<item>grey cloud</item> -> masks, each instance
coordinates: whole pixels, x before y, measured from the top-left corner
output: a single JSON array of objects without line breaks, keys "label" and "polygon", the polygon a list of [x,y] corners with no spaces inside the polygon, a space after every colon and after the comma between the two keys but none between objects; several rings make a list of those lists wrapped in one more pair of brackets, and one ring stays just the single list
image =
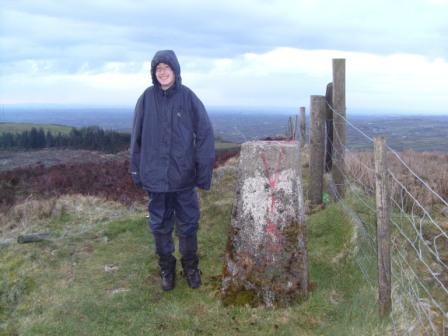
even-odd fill
[{"label": "grey cloud", "polygon": [[6,0],[2,5],[2,35],[0,39],[2,71],[10,69],[12,63],[31,59],[54,62],[54,69],[70,72],[79,71],[86,63],[99,69],[107,62],[143,62],[149,60],[157,49],[172,48],[184,56],[213,57],[230,57],[247,52],[264,52],[279,46],[307,49],[329,49],[359,51],[381,54],[403,52],[443,56],[448,59],[446,7],[432,9],[428,7],[416,8],[402,1],[383,4],[379,1],[366,1],[361,5],[348,1],[343,1],[344,11],[334,14],[335,4],[327,8],[307,6],[300,2],[286,1],[287,6],[277,8],[275,2],[257,1],[218,3],[198,0],[173,2],[153,1],[56,1]]}]

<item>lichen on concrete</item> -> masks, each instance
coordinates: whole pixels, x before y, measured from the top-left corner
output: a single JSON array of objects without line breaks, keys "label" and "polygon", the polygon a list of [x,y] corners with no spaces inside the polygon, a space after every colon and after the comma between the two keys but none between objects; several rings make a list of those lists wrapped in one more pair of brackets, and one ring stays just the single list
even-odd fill
[{"label": "lichen on concrete", "polygon": [[247,304],[254,305],[263,304],[269,307],[284,305],[297,299],[306,297],[308,286],[308,274],[305,229],[304,225],[303,196],[299,157],[299,145],[295,142],[274,142],[256,141],[243,144],[241,151],[238,182],[232,218],[231,229],[225,259],[221,296],[225,304]]}]

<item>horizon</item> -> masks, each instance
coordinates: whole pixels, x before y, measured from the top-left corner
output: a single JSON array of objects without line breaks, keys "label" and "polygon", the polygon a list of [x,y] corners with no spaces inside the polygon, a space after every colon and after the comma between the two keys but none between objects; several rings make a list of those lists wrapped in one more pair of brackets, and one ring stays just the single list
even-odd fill
[{"label": "horizon", "polygon": [[[420,151],[446,151],[447,145],[448,115],[406,114],[379,114],[371,113],[357,114],[349,113],[347,118],[350,122],[347,126],[347,142],[357,148],[367,145],[362,141],[355,146],[356,141],[353,137],[357,128],[372,137],[377,136],[385,136],[394,150],[412,149]],[[13,129],[15,124],[38,128],[42,125],[54,125],[80,128],[96,126],[101,128],[123,132],[129,132],[132,128],[133,112],[131,108],[97,108],[93,110],[89,108],[70,108],[66,109],[35,109],[11,110],[0,114],[0,123],[5,131]],[[209,109],[209,115],[217,138],[232,142],[240,143],[285,133],[287,129],[288,119],[292,114],[282,109],[259,111],[239,109],[220,108],[214,109]],[[306,125],[309,130],[310,121],[308,113]]]},{"label": "horizon", "polygon": [[[129,112],[133,115],[134,106],[116,105],[59,104],[0,104],[0,113],[19,112],[46,111],[50,112],[55,111],[77,111],[96,110],[101,111],[108,110],[118,112]],[[205,107],[210,114],[215,113],[224,113],[265,114],[294,115],[299,114],[299,107],[281,106],[248,106],[244,105],[240,106],[231,105],[225,106],[216,106],[210,105]],[[393,110],[365,109],[346,109],[347,116],[354,115],[356,116],[383,117],[387,116],[392,117],[401,117],[406,116],[417,117],[448,116],[448,107],[446,111],[435,111]],[[309,116],[309,108],[305,106],[306,115]]]},{"label": "horizon", "polygon": [[[133,107],[140,94],[150,85],[150,62],[156,50],[171,49],[177,53],[182,70],[182,82],[192,89],[206,106],[251,106],[256,108],[285,106],[291,108],[309,105],[309,95],[324,93],[328,83],[332,81],[332,59],[346,58],[346,86],[348,111],[375,110],[382,114],[392,110],[407,111],[411,113],[446,114],[448,104],[448,49],[447,34],[448,0],[374,1],[346,0],[342,3],[301,0],[269,1],[261,0],[210,2],[199,0],[187,2],[176,0],[169,2],[130,2],[119,0],[102,1],[90,0],[47,1],[43,2],[4,0],[0,12],[0,75],[0,104],[58,104]],[[164,15],[152,13],[170,13],[169,25]]]}]

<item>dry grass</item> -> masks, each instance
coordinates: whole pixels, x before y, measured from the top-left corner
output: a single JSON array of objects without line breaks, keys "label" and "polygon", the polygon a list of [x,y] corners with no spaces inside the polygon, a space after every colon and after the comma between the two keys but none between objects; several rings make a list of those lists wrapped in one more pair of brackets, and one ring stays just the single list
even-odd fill
[{"label": "dry grass", "polygon": [[[448,200],[448,155],[441,153],[421,153],[409,150],[399,154],[401,158],[418,177],[414,176],[404,164],[393,154],[389,152],[387,163],[389,169],[396,179],[390,178],[389,185],[392,200],[391,207],[393,254],[394,289],[393,297],[394,313],[398,329],[402,330],[411,335],[425,335],[434,330],[442,330],[447,322],[440,309],[435,307],[430,298],[432,297],[445,313],[448,306],[447,297],[440,285],[448,286],[448,277],[445,271],[448,260],[448,241],[445,236],[448,229],[448,218],[441,213],[447,208],[435,193]],[[353,192],[361,188],[367,194],[366,199],[371,199],[373,203],[368,206],[369,201],[360,202],[365,210],[356,213],[373,215],[364,219],[369,225],[371,235],[375,237],[375,211],[374,200],[375,181],[373,152],[351,152],[346,155],[347,172]],[[433,192],[422,183],[419,178],[426,182]],[[364,194],[355,192],[357,200]]]},{"label": "dry grass", "polygon": [[[404,210],[408,211],[415,210],[415,201],[416,200],[424,207],[428,210],[441,205],[440,199],[436,196],[417,179],[393,154],[389,153],[387,163],[390,170],[401,183],[408,190],[409,194],[403,191],[403,187],[391,179],[390,184],[392,198],[401,204]],[[405,163],[441,197],[448,200],[448,154],[436,153],[422,153],[409,150],[399,154]],[[373,152],[351,152],[346,155],[347,174],[360,186],[367,192],[373,192],[375,186]],[[409,193],[416,199],[413,200]]]},{"label": "dry grass", "polygon": [[[135,210],[144,211],[144,205],[136,203],[128,207],[120,203],[92,196],[76,195],[64,195],[60,197],[47,199],[34,199],[30,197],[23,202],[15,205],[0,217],[0,234],[3,239],[8,239],[15,238],[20,234],[24,234],[33,232],[46,230],[59,235],[68,235],[83,232],[92,227],[96,226],[100,223],[112,220],[135,213]],[[62,229],[58,223],[62,223],[70,221],[71,225]]]}]

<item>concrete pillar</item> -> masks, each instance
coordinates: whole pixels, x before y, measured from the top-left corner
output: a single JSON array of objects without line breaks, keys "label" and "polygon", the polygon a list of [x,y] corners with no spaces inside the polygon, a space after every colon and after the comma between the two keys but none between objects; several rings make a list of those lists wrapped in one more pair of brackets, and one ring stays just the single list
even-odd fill
[{"label": "concrete pillar", "polygon": [[299,143],[295,141],[251,141],[243,144],[241,148],[238,182],[224,266],[221,296],[224,304],[248,304],[253,306],[262,305],[270,307],[287,305],[296,300],[307,296],[308,288],[308,267],[306,243],[306,230],[304,220],[304,207],[300,161]]}]

